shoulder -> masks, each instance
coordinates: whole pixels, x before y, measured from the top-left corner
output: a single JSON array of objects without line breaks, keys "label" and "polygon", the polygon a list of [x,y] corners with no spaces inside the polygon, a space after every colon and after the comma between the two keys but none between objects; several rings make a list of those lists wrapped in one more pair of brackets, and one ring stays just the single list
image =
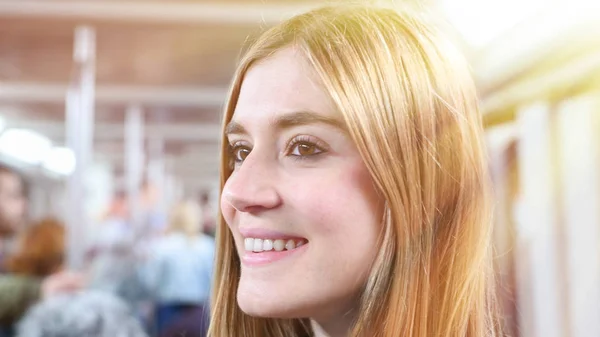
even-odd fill
[{"label": "shoulder", "polygon": [[36,288],[40,286],[41,280],[31,277],[17,275],[3,274],[0,277],[0,287],[5,288],[17,287]]}]

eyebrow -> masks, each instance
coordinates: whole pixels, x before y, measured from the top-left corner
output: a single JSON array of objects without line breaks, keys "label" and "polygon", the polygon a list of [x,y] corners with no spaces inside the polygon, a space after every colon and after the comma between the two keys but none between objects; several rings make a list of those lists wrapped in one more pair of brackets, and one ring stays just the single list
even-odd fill
[{"label": "eyebrow", "polygon": [[[277,117],[272,124],[273,124],[276,129],[283,130],[298,126],[314,124],[324,124],[332,126],[342,131],[346,131],[345,124],[340,119],[332,117],[324,116],[323,115],[308,111],[298,111],[296,112],[288,113]],[[242,125],[234,121],[230,121],[225,128],[225,135],[228,136],[234,134],[248,134],[247,130]]]}]

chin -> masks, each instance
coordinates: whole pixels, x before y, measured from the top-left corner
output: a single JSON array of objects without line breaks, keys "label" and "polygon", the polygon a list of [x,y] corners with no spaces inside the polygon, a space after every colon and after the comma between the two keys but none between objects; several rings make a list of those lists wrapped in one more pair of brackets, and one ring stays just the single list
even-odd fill
[{"label": "chin", "polygon": [[248,298],[246,295],[238,293],[237,303],[240,308],[247,315],[255,317],[270,318],[294,318],[299,317],[296,312],[294,306],[275,299],[266,299],[264,295],[259,298]]},{"label": "chin", "polygon": [[246,292],[243,287],[239,287],[237,295],[237,303],[241,310],[246,314],[253,317],[274,318],[294,318],[305,317],[306,309],[294,294],[288,294],[286,296],[279,292],[263,292],[256,288]]}]

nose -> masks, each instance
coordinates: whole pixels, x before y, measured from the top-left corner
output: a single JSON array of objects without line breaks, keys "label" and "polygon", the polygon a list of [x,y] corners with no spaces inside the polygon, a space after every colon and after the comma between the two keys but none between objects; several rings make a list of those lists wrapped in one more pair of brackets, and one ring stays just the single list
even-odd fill
[{"label": "nose", "polygon": [[278,207],[282,201],[276,187],[276,176],[273,171],[266,162],[250,154],[246,159],[243,164],[232,173],[225,185],[223,191],[223,201],[239,212],[254,213]]}]

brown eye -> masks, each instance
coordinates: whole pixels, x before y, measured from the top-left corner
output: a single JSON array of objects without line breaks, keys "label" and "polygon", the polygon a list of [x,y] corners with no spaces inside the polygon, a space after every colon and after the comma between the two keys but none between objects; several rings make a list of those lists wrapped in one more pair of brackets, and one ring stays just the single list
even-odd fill
[{"label": "brown eye", "polygon": [[307,142],[299,142],[296,144],[291,148],[290,155],[294,156],[305,157],[316,155],[323,152],[317,145]]},{"label": "brown eye", "polygon": [[230,164],[239,165],[246,159],[246,157],[250,154],[251,150],[249,147],[239,144],[234,144],[230,146],[230,150],[229,150],[232,163]]},{"label": "brown eye", "polygon": [[246,148],[241,147],[234,150],[234,157],[237,162],[243,162],[246,158],[250,152],[250,150]]}]

